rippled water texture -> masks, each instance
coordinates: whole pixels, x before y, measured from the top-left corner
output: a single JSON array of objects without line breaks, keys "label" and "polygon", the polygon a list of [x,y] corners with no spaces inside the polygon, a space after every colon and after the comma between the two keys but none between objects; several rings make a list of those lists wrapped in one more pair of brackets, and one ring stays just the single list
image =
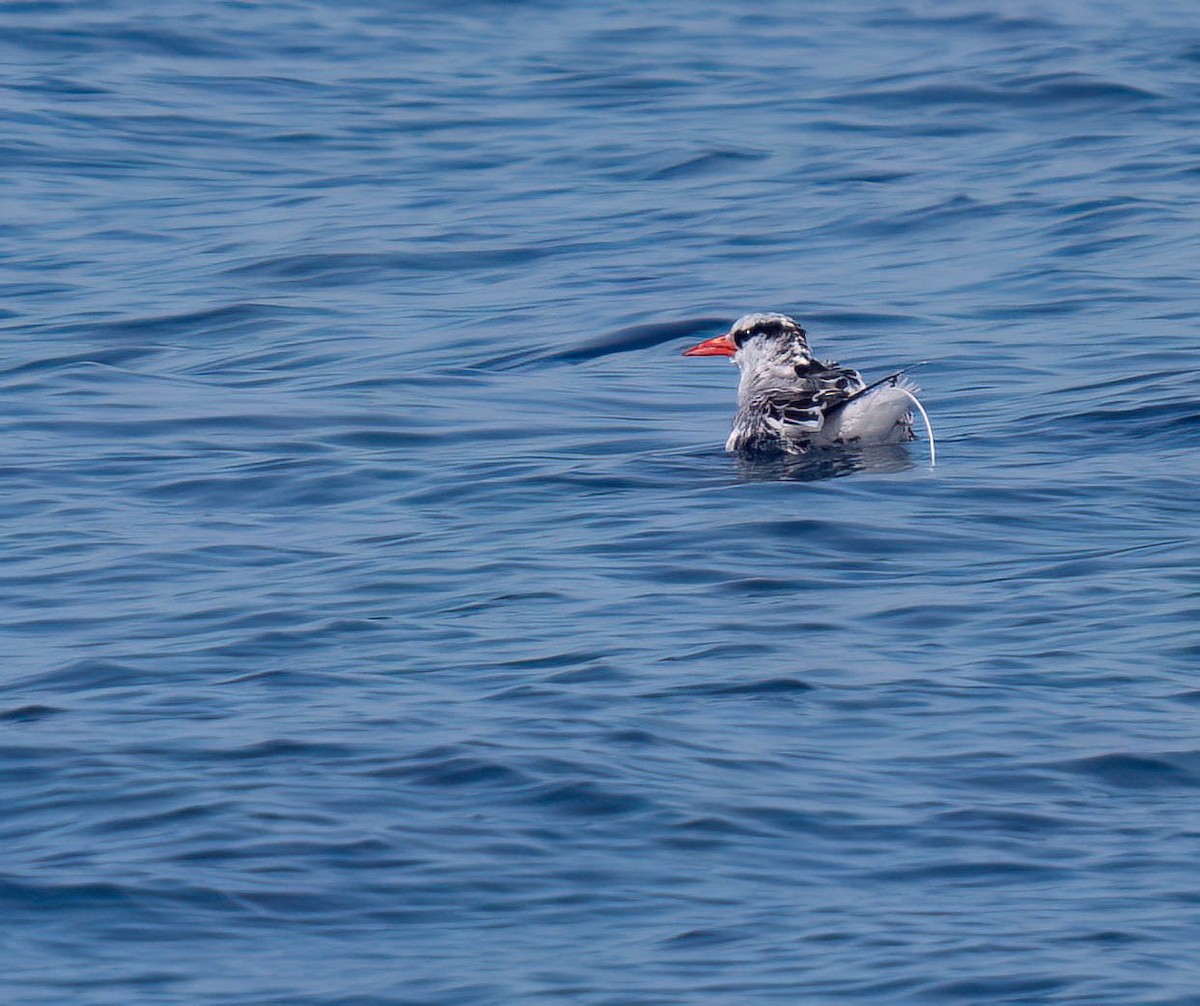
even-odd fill
[{"label": "rippled water texture", "polygon": [[[1197,276],[1200,193],[1200,23],[1188,3],[842,4],[229,2],[103,2],[0,5],[3,568],[0,871],[6,1003],[339,1006],[502,1004],[983,1003],[1200,1004],[1200,828]],[[816,351],[876,377],[913,362],[940,441],[935,470],[923,443],[760,464],[723,454],[737,374],[720,360],[681,359],[678,351],[752,309],[802,317]]]}]

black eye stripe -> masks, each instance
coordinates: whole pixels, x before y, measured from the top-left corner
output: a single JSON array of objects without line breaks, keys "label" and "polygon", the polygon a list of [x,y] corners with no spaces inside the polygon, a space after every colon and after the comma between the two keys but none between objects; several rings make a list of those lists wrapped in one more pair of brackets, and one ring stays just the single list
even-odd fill
[{"label": "black eye stripe", "polygon": [[776,338],[785,334],[797,334],[803,339],[806,335],[805,331],[797,325],[777,320],[761,322],[748,329],[736,330],[731,334],[735,345],[740,348],[749,338],[756,336],[764,336]]}]

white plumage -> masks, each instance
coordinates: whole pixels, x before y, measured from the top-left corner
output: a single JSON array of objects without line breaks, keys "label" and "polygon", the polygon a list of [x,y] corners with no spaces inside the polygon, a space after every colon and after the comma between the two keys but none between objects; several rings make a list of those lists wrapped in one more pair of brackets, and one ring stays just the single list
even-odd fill
[{"label": "white plumage", "polygon": [[876,387],[866,385],[859,372],[830,361],[814,360],[804,330],[795,320],[783,314],[761,313],[741,317],[726,334],[697,344],[684,352],[689,356],[725,356],[740,368],[738,408],[726,447],[728,451],[802,453],[813,446],[898,443],[914,439],[912,410],[918,385],[897,375]]}]

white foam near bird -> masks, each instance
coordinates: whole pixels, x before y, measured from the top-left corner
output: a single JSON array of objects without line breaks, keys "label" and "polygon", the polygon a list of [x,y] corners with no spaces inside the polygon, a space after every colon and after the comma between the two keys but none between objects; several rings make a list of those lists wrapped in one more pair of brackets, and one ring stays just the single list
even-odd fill
[{"label": "white foam near bird", "polygon": [[867,386],[858,371],[812,357],[805,330],[790,316],[775,313],[756,313],[739,318],[727,333],[685,349],[684,356],[723,356],[739,367],[738,408],[726,446],[727,451],[802,453],[815,446],[887,444],[914,440],[912,407],[916,407],[923,418],[929,441],[931,466],[937,460],[934,438],[928,415],[916,396],[919,387],[899,372]]}]

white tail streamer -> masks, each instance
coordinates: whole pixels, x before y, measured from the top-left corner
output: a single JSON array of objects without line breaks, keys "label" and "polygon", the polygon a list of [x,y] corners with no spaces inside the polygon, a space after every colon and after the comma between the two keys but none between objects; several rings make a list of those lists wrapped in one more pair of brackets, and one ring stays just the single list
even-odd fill
[{"label": "white tail streamer", "polygon": [[925,409],[916,396],[906,389],[897,384],[892,386],[908,397],[916,407],[923,419],[929,442],[930,460],[931,467],[936,467],[936,452],[934,435],[932,429],[931,423]]}]

